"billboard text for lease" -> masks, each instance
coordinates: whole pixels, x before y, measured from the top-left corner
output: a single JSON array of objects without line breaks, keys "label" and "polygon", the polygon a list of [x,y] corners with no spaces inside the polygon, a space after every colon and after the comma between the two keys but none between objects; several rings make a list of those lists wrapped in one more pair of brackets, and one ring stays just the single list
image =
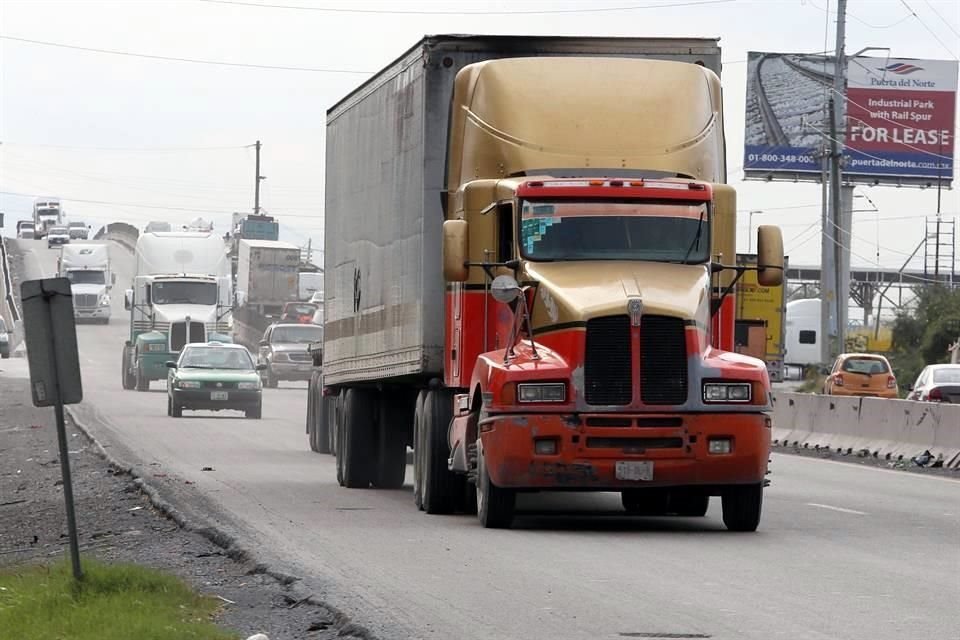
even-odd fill
[{"label": "billboard text for lease", "polygon": [[[938,181],[949,188],[953,173],[954,153],[954,129],[958,66],[956,61],[856,57],[848,59],[844,179],[854,182],[934,186]],[[817,55],[750,52],[748,59],[747,105],[744,168],[747,179],[817,179],[821,170],[821,149],[829,145],[830,123],[828,105],[833,91],[834,58]]]}]

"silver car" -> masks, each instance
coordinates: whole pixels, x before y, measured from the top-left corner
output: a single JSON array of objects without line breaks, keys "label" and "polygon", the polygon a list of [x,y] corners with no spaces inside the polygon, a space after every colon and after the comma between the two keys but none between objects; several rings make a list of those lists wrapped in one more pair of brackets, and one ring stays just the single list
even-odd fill
[{"label": "silver car", "polygon": [[309,381],[312,373],[312,356],[307,350],[310,343],[322,341],[324,327],[312,324],[278,323],[270,326],[265,332],[259,346],[258,363],[266,366],[262,373],[263,382],[265,387],[276,388],[280,381]]}]

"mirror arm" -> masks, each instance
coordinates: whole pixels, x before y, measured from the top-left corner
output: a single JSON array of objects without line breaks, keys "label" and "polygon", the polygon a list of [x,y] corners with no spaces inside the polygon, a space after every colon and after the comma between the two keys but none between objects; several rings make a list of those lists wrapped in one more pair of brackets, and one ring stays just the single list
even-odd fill
[{"label": "mirror arm", "polygon": [[722,291],[720,296],[711,302],[711,316],[715,315],[720,308],[724,300],[733,290],[746,271],[755,270],[757,268],[726,265],[718,263],[711,263],[711,271],[735,270],[737,274],[729,285]]}]

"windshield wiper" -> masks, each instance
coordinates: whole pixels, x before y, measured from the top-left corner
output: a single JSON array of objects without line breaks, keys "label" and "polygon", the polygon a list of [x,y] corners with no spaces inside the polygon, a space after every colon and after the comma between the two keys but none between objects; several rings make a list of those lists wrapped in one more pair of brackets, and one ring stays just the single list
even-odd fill
[{"label": "windshield wiper", "polygon": [[200,369],[213,369],[216,367],[213,367],[205,365],[185,365],[181,368]]},{"label": "windshield wiper", "polygon": [[682,263],[687,264],[691,253],[695,248],[699,249],[700,241],[702,236],[705,208],[701,208],[698,223],[697,231],[683,259]]}]

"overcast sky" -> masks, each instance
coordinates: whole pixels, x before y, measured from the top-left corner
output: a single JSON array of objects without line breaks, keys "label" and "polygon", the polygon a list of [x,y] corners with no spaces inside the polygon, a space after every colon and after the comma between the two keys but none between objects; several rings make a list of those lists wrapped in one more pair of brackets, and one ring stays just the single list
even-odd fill
[{"label": "overcast sky", "polygon": [[[658,0],[493,1],[313,2],[302,0],[249,0],[273,8],[197,0],[180,1],[53,2],[0,0],[0,36],[159,56],[283,67],[308,67],[315,71],[231,67],[99,53],[0,39],[0,192],[0,210],[7,212],[6,234],[12,234],[15,220],[29,215],[33,194],[60,195],[70,216],[96,226],[120,219],[142,227],[149,220],[184,222],[201,215],[225,230],[231,211],[250,211],[253,205],[254,140],[263,141],[263,207],[282,221],[285,240],[322,243],[324,129],[326,108],[428,33],[721,37],[729,175],[739,192],[739,251],[747,250],[747,210],[764,210],[753,223],[780,224],[792,264],[819,264],[820,186],[742,182],[746,51],[819,51],[833,48],[834,18],[826,13],[828,0]],[[849,0],[847,53],[869,46],[890,47],[892,57],[955,60],[960,51],[960,3],[955,0]],[[853,265],[875,264],[879,223],[880,264],[897,268],[924,237],[923,218],[936,212],[936,189],[858,188],[880,211],[854,213]],[[947,216],[960,215],[958,191],[943,191],[942,212]],[[345,12],[290,9],[278,6],[361,10]],[[855,200],[856,209],[872,209],[866,198]]]}]

